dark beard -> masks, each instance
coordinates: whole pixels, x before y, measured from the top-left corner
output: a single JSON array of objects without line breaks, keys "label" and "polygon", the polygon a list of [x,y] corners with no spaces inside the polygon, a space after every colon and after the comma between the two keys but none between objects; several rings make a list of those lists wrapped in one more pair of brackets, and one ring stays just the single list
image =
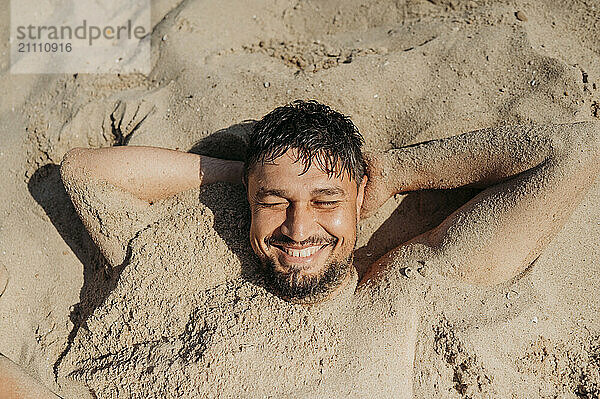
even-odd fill
[{"label": "dark beard", "polygon": [[325,266],[324,270],[315,275],[303,275],[301,271],[295,270],[285,272],[277,271],[275,265],[271,259],[261,262],[263,267],[263,277],[268,289],[280,297],[293,303],[303,304],[307,304],[319,302],[326,298],[342,284],[352,268],[353,254],[350,254],[345,260],[337,262],[330,262]]}]

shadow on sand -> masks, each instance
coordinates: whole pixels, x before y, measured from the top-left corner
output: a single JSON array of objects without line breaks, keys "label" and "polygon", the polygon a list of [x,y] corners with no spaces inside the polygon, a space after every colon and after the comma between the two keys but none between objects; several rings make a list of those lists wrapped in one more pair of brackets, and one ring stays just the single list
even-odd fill
[{"label": "shadow on sand", "polygon": [[117,268],[108,267],[108,263],[93,242],[76,212],[71,201],[66,192],[61,180],[59,165],[53,164],[47,164],[37,170],[29,180],[28,187],[30,194],[43,209],[61,237],[77,257],[82,264],[84,281],[80,293],[80,300],[73,308],[69,317],[73,324],[73,328],[68,337],[67,346],[57,361],[54,366],[55,375],[62,359],[69,349],[80,327],[84,325],[87,319],[96,308],[101,305],[110,292],[115,286],[123,267]]}]

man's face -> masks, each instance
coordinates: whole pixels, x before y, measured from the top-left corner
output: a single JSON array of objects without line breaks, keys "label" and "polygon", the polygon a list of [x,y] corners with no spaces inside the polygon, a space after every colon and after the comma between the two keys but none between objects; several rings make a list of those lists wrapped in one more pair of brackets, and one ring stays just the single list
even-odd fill
[{"label": "man's face", "polygon": [[356,239],[356,228],[364,195],[365,177],[359,186],[346,175],[342,177],[330,177],[313,162],[307,172],[303,174],[304,164],[297,160],[296,151],[290,150],[270,164],[255,165],[249,174],[247,188],[251,214],[250,240],[253,249],[261,261],[267,280],[278,294],[292,302],[309,303],[321,301],[334,292],[346,282],[352,268],[352,256]]}]

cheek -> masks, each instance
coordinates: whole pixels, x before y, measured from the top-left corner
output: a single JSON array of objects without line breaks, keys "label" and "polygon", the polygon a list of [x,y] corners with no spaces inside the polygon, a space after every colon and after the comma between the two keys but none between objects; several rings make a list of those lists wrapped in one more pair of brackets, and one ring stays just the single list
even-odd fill
[{"label": "cheek", "polygon": [[322,221],[323,225],[332,235],[340,237],[345,237],[349,235],[355,235],[356,221],[355,213],[351,210],[347,209],[343,209],[336,212],[333,212],[327,215],[323,215]]},{"label": "cheek", "polygon": [[276,213],[272,212],[268,214],[265,212],[256,212],[252,214],[250,230],[250,240],[253,247],[258,243],[264,243],[264,238],[271,235],[283,222],[279,220],[281,218]]}]

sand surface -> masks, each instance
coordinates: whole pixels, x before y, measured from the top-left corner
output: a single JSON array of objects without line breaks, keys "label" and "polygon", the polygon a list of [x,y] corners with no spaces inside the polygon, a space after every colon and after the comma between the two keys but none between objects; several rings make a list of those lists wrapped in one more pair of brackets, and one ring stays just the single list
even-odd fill
[{"label": "sand surface", "polygon": [[[372,312],[360,320],[364,329],[372,328],[373,342],[353,340],[356,309],[343,302],[345,293],[324,309],[308,310],[266,301],[259,288],[240,277],[255,265],[245,236],[248,223],[242,189],[222,183],[186,193],[164,203],[150,227],[136,234],[128,261],[116,267],[104,261],[82,226],[61,184],[57,166],[68,149],[121,144],[162,146],[235,159],[242,158],[248,120],[257,119],[275,107],[297,98],[315,98],[350,116],[365,136],[367,149],[388,149],[481,128],[520,123],[568,122],[600,119],[600,5],[591,0],[515,1],[408,0],[402,1],[272,1],[253,0],[245,2],[153,1],[152,71],[150,75],[10,75],[8,39],[1,41],[0,154],[5,184],[0,192],[0,269],[6,268],[9,281],[0,299],[0,351],[50,388],[67,397],[81,397],[81,390],[70,379],[90,388],[100,397],[214,397],[220,395],[323,397],[392,397],[393,392],[368,392],[378,378],[376,365],[389,380],[412,386],[416,398],[597,398],[600,394],[600,182],[596,182],[567,223],[530,269],[509,283],[485,290],[430,277],[398,288],[404,302],[396,309],[371,298]],[[391,248],[433,227],[474,194],[467,189],[396,196],[360,225],[357,259],[359,270]],[[400,328],[380,342],[385,311],[419,315],[417,324]],[[415,350],[411,375],[393,374],[402,367],[383,354]],[[9,38],[9,6],[1,7],[3,37]],[[301,348],[293,358],[276,357],[292,345]],[[356,358],[345,359],[340,348],[355,348]],[[279,365],[288,365],[283,377],[273,380]]]}]

